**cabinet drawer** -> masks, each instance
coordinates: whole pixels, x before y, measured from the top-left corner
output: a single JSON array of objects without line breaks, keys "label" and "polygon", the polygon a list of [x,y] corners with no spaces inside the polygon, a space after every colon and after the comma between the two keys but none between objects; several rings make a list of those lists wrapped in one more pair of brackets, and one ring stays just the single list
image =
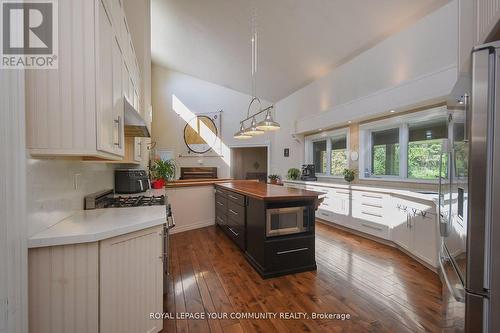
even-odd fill
[{"label": "cabinet drawer", "polygon": [[228,207],[227,212],[228,218],[233,220],[243,226],[244,226],[245,220],[245,207],[238,204],[230,200],[228,200],[227,205]]},{"label": "cabinet drawer", "polygon": [[227,194],[228,201],[231,201],[239,205],[244,206],[245,204],[245,196],[237,193],[228,191]]},{"label": "cabinet drawer", "polygon": [[314,236],[306,236],[308,237],[294,238],[289,238],[276,241],[268,241],[265,245],[266,249],[265,268],[267,270],[283,270],[312,265],[315,265],[315,240]]},{"label": "cabinet drawer", "polygon": [[218,187],[216,187],[215,190],[215,194],[221,196],[221,197],[225,197],[227,196],[227,192],[224,190]]},{"label": "cabinet drawer", "polygon": [[225,227],[227,231],[227,235],[233,240],[240,249],[244,250],[245,248],[245,231],[244,226],[242,226],[238,224],[233,223],[229,220],[228,219],[228,223]]},{"label": "cabinet drawer", "polygon": [[321,219],[333,222],[333,216],[332,212],[329,211],[322,208],[319,208],[317,211],[317,212],[316,216]]},{"label": "cabinet drawer", "polygon": [[372,222],[365,220],[362,220],[358,221],[357,229],[360,231],[385,239],[389,239],[389,229],[387,225]]},{"label": "cabinet drawer", "polygon": [[215,205],[216,209],[224,211],[227,210],[227,200],[224,196],[216,195],[215,198]]},{"label": "cabinet drawer", "polygon": [[227,219],[226,212],[219,209],[216,209],[215,220],[216,224],[223,226],[227,224]]}]

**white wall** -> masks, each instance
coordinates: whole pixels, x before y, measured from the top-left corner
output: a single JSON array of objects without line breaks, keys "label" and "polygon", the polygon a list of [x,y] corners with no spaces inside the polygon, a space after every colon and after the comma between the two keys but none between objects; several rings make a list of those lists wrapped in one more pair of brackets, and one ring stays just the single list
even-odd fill
[{"label": "white wall", "polygon": [[27,189],[28,235],[32,235],[43,230],[69,216],[75,212],[84,208],[83,197],[88,194],[102,190],[114,188],[114,169],[119,166],[101,163],[85,162],[79,160],[57,159],[27,159]]},{"label": "white wall", "polygon": [[0,332],[19,333],[27,333],[27,252],[26,229],[26,210],[25,141],[24,92],[24,71],[2,69],[0,73],[0,153],[2,157],[0,161]]},{"label": "white wall", "polygon": [[[222,143],[228,148],[232,145],[246,145],[270,143],[274,135],[270,133],[245,141],[234,139],[233,135],[239,128],[239,121],[246,117],[247,108],[251,98],[250,96],[224,87],[155,65],[152,66],[152,94],[153,108],[152,141],[156,142],[157,148],[174,150],[178,166],[218,166],[218,177],[230,177],[229,167],[231,159],[227,150],[223,158],[217,157],[176,157],[180,154],[184,155],[188,153],[183,137],[183,130],[186,123],[172,108],[173,95],[180,101],[194,114],[212,112],[223,110],[221,128]],[[270,105],[267,101],[262,101],[263,106]],[[214,155],[214,152],[210,152],[205,155]]]},{"label": "white wall", "polygon": [[276,134],[273,154],[282,154],[283,148],[290,148],[290,157],[276,159],[272,169],[274,173],[285,175],[289,167],[299,167],[303,160],[303,144],[297,142],[292,138],[291,133],[302,133],[319,129],[346,125],[348,120],[358,120],[381,115],[392,109],[403,111],[416,106],[441,100],[449,93],[457,78],[458,24],[458,8],[455,0],[420,20],[415,24],[389,38],[332,71],[324,77],[314,82],[276,103],[277,118],[283,127]]}]

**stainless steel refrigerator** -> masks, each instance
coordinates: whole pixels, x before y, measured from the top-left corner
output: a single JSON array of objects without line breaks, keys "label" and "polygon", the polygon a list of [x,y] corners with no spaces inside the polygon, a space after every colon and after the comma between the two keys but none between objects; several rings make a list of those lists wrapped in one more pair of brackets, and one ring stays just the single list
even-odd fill
[{"label": "stainless steel refrigerator", "polygon": [[450,139],[443,144],[442,165],[440,174],[439,213],[442,246],[440,256],[440,271],[443,282],[443,288],[447,288],[451,306],[448,313],[454,326],[467,332],[500,332],[500,179],[500,41],[476,47],[473,52],[471,84],[459,85],[463,90],[456,106],[450,114]]}]

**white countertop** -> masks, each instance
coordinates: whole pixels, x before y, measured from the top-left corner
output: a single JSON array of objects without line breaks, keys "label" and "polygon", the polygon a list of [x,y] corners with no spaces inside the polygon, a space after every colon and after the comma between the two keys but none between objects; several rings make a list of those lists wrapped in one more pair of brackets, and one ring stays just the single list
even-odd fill
[{"label": "white countertop", "polygon": [[[28,247],[31,248],[80,243],[85,243],[98,241],[128,233],[163,224],[166,220],[166,209],[164,205],[159,206],[151,206],[120,208],[107,208],[91,210],[85,210],[79,211],[45,230],[39,233],[34,235],[28,239]],[[161,190],[152,190],[155,191],[163,191]],[[140,194],[146,195],[144,192]]]},{"label": "white countertop", "polygon": [[[417,199],[429,201],[436,203],[438,196],[437,194],[433,194],[421,193],[417,190],[409,189],[400,189],[388,187],[375,186],[371,185],[345,184],[341,184],[330,182],[307,181],[295,180],[284,180],[283,183],[292,183],[308,185],[315,186],[321,186],[335,188],[355,190],[364,191],[368,191],[381,193],[385,193]],[[423,189],[422,192],[426,192]]]}]

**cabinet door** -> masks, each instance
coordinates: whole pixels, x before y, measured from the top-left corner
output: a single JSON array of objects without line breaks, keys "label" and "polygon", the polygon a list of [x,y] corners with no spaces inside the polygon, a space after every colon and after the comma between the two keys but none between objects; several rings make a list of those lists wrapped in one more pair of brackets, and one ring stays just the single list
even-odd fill
[{"label": "cabinet door", "polygon": [[142,139],[138,137],[135,137],[134,140],[134,160],[138,162],[142,161],[142,150],[141,152],[142,146]]},{"label": "cabinet door", "polygon": [[412,252],[418,257],[436,268],[438,251],[437,242],[437,223],[432,207],[421,207],[416,215],[411,217],[410,223],[410,227],[413,237],[413,247]]},{"label": "cabinet door", "polygon": [[98,1],[98,55],[96,60],[98,64],[97,71],[97,81],[98,105],[96,113],[97,122],[97,149],[103,151],[110,153],[115,153],[116,136],[115,133],[117,127],[114,122],[113,79],[113,49],[114,37],[111,20],[109,14],[104,6],[102,1]]},{"label": "cabinet door", "polygon": [[162,225],[105,240],[100,243],[100,332],[115,333],[135,333],[158,332],[162,330],[162,320],[149,320],[149,313],[156,312],[162,312],[163,286],[163,240]]},{"label": "cabinet door", "polygon": [[124,103],[123,98],[122,75],[122,67],[123,59],[121,50],[117,38],[114,36],[112,45],[113,63],[113,124],[114,128],[113,131],[114,153],[121,156],[124,155]]},{"label": "cabinet door", "polygon": [[406,250],[411,252],[412,244],[412,239],[410,231],[409,223],[408,202],[403,199],[395,199],[394,201],[396,205],[393,209],[392,220],[392,240],[397,244]]}]

